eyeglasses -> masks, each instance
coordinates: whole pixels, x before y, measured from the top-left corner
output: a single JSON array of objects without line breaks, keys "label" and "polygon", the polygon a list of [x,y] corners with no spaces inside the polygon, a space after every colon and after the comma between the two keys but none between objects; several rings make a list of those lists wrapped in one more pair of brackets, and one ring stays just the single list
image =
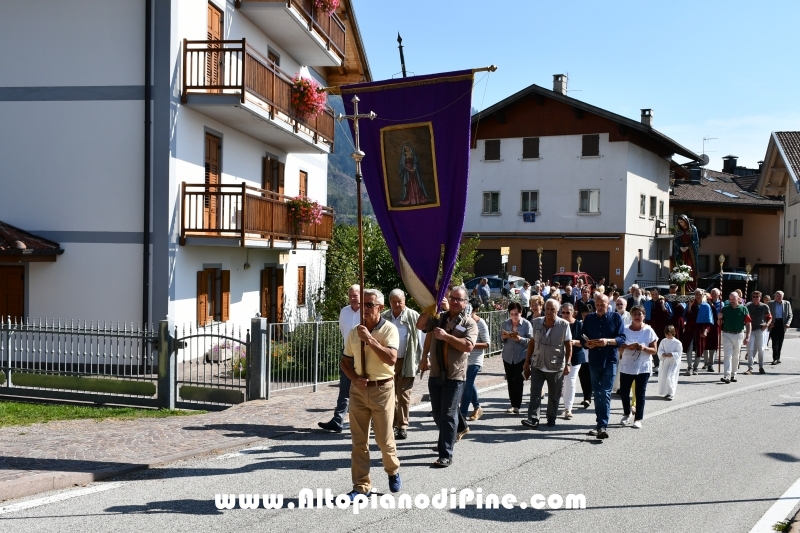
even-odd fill
[{"label": "eyeglasses", "polygon": [[561,312],[562,316],[565,315],[569,315],[573,313],[570,311],[563,311]]},{"label": "eyeglasses", "polygon": [[371,309],[378,306],[381,306],[382,304],[370,302],[366,302],[364,305],[366,308]]},{"label": "eyeglasses", "polygon": [[468,300],[464,298],[460,298],[452,297],[453,296],[449,297],[449,300],[453,302],[465,302]]},{"label": "eyeglasses", "polygon": [[615,307],[623,307],[627,304],[619,303],[615,305],[617,306]]}]

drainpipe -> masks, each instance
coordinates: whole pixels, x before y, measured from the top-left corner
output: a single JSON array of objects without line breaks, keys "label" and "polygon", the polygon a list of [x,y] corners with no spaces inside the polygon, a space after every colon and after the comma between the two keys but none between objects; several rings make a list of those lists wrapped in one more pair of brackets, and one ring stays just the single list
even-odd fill
[{"label": "drainpipe", "polygon": [[145,49],[144,137],[144,186],[143,257],[142,300],[142,326],[146,328],[149,321],[150,291],[150,229],[151,207],[151,91],[152,79],[151,75],[152,63],[152,0],[145,0],[146,8]]}]

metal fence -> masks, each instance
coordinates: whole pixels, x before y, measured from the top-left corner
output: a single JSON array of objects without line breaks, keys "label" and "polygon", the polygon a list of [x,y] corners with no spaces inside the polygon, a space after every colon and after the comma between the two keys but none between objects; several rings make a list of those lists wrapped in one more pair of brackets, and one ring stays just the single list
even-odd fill
[{"label": "metal fence", "polygon": [[73,400],[155,406],[157,402],[157,371],[155,359],[157,346],[157,334],[153,328],[118,323],[49,321],[40,319],[32,319],[19,323],[6,319],[0,325],[0,396],[39,397]]}]

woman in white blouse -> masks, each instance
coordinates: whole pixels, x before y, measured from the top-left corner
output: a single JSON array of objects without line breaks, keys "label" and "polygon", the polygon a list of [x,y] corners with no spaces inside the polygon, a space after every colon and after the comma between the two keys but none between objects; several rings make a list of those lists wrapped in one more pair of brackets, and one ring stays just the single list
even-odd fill
[{"label": "woman in white blouse", "polygon": [[644,323],[645,311],[642,306],[636,305],[630,311],[632,321],[630,325],[625,328],[626,342],[620,349],[621,353],[620,372],[620,391],[623,407],[623,416],[621,423],[624,427],[630,423],[631,413],[631,386],[635,383],[636,406],[635,417],[633,428],[640,429],[645,409],[645,397],[647,385],[652,369],[652,355],[657,354],[657,346],[658,336],[652,328]]}]

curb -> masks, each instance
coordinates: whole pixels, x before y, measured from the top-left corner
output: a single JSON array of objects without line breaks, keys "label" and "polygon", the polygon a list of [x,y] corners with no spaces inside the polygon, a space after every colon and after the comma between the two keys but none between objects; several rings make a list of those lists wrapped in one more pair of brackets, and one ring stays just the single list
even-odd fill
[{"label": "curb", "polygon": [[[294,431],[278,433],[271,437],[253,437],[227,444],[217,444],[145,461],[140,463],[133,463],[94,472],[65,472],[55,471],[51,473],[43,473],[35,474],[8,481],[0,482],[0,501],[7,501],[46,492],[84,485],[129,474],[135,472],[166,465],[171,463],[202,456],[234,451],[276,436],[296,433],[308,428],[299,428]],[[505,381],[505,377],[491,377],[479,383],[481,388],[493,387]],[[427,394],[414,394],[411,399],[410,406],[418,405],[428,401]]]}]

